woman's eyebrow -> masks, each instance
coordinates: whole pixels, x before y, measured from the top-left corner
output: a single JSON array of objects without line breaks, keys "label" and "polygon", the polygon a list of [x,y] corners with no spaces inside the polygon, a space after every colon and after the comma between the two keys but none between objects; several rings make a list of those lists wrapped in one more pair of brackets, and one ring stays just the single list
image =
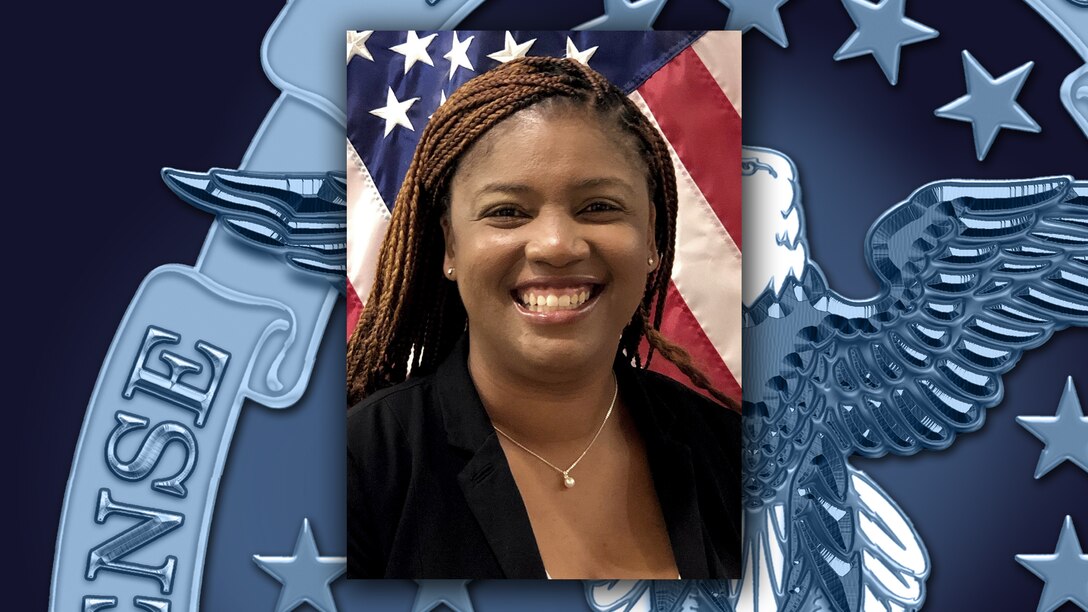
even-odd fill
[{"label": "woman's eyebrow", "polygon": [[[603,187],[610,187],[633,191],[633,186],[626,180],[616,177],[606,176],[602,177],[589,177],[572,182],[568,187],[571,191],[575,191]],[[476,191],[477,196],[492,193],[523,194],[531,194],[537,191],[534,187],[523,183],[509,182],[489,182]]]},{"label": "woman's eyebrow", "polygon": [[528,193],[534,191],[531,187],[525,184],[519,183],[492,182],[483,186],[477,191],[477,195],[480,195],[493,192],[504,193],[515,193],[513,194]]},{"label": "woman's eyebrow", "polygon": [[632,186],[629,182],[620,178],[619,177],[595,177],[582,179],[572,184],[573,189],[582,189],[600,187],[617,187],[631,190]]}]

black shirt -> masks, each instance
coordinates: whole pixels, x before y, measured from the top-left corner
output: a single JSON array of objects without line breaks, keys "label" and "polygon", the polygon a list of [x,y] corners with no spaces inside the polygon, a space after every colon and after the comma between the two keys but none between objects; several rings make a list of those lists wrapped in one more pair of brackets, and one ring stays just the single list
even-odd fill
[{"label": "black shirt", "polygon": [[[524,504],[498,439],[468,372],[468,338],[463,338],[436,371],[373,394],[348,412],[347,514],[348,578],[546,578],[545,570]],[[740,416],[665,376],[636,368],[617,358],[615,369],[620,393],[644,441],[649,466],[679,573],[684,579],[737,578],[740,572]]]}]

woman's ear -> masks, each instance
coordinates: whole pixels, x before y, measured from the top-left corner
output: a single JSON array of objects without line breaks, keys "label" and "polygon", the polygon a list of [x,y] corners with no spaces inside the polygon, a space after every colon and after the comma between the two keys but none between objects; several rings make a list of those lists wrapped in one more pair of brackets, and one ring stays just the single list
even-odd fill
[{"label": "woman's ear", "polygon": [[647,240],[648,260],[651,272],[656,269],[659,262],[659,257],[656,244],[656,205],[651,201],[649,212],[649,217],[647,235]]},{"label": "woman's ear", "polygon": [[450,278],[453,274],[448,271],[456,269],[455,259],[454,238],[452,231],[449,212],[447,211],[441,216],[440,223],[443,233],[445,248],[445,252],[443,264],[443,274]]}]

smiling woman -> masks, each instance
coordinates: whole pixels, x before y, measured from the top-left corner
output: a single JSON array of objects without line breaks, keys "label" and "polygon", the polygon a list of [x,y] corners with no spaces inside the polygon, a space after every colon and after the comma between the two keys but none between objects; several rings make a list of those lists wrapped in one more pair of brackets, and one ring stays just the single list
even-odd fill
[{"label": "smiling woman", "polygon": [[637,145],[633,138],[565,98],[552,98],[518,112],[495,126],[468,151],[450,183],[450,207],[442,219],[445,241],[445,265],[470,317],[470,368],[503,369],[501,378],[525,384],[546,383],[548,387],[581,382],[592,372],[606,392],[612,387],[610,368],[616,353],[616,342],[638,308],[658,261],[654,235],[654,214],[648,193],[646,164],[633,153]]},{"label": "smiling woman", "polygon": [[[620,90],[581,62],[531,56],[510,61],[465,83],[436,111],[423,132],[399,194],[381,252],[374,287],[348,345],[348,547],[348,577],[435,578],[727,578],[739,574],[740,508],[739,419],[734,402],[712,386],[684,350],[658,332],[673,260],[677,207],[676,180],[668,148],[657,129]],[[656,351],[719,403],[679,383],[644,369]]]}]

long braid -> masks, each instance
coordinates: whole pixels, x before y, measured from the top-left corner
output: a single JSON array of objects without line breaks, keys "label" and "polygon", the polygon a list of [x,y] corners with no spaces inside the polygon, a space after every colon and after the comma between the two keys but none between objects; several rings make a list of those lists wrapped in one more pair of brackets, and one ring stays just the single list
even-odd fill
[{"label": "long braid", "polygon": [[[621,335],[619,351],[639,367],[647,366],[655,350],[677,366],[696,385],[733,408],[736,402],[715,389],[682,348],[666,340],[659,332],[673,262],[677,205],[676,182],[668,148],[657,130],[625,95],[598,73],[575,61],[544,57],[528,57],[508,62],[465,83],[436,111],[424,129],[395,204],[391,221],[380,251],[377,274],[369,297],[348,343],[347,358],[348,405],[353,405],[375,391],[406,380],[410,367],[414,374],[429,373],[443,360],[466,328],[467,316],[455,287],[441,273],[444,250],[440,222],[448,204],[448,187],[460,157],[492,127],[524,108],[552,99],[567,99],[597,112],[637,139],[640,156],[647,165],[648,184],[655,209],[655,236],[659,265],[648,277],[643,300]],[[638,352],[642,338],[646,338],[650,348],[644,362]]]}]

